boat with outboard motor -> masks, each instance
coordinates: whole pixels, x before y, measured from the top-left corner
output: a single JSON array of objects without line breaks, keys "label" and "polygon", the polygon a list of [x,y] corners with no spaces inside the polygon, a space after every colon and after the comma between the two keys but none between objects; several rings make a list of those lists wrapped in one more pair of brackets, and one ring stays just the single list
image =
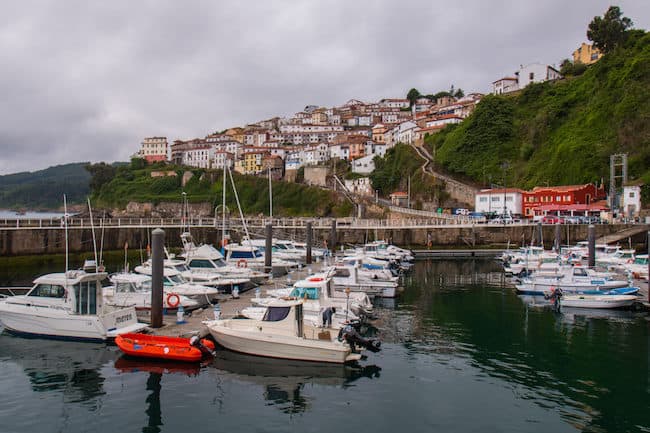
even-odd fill
[{"label": "boat with outboard motor", "polygon": [[122,333],[140,332],[148,326],[137,321],[136,312],[132,306],[120,307],[113,307],[104,302],[102,282],[108,275],[103,272],[88,273],[81,270],[72,270],[64,273],[56,273],[44,275],[35,279],[33,287],[24,295],[11,296],[0,299],[0,321],[7,331],[17,334],[58,339],[65,339],[89,341],[105,341],[113,338]]},{"label": "boat with outboard motor", "polygon": [[266,312],[261,320],[245,319],[235,319],[217,320],[204,322],[216,342],[229,350],[254,355],[276,358],[335,363],[342,363],[360,360],[362,354],[354,352],[352,346],[360,346],[372,351],[379,351],[379,340],[362,338],[351,326],[337,332],[331,329],[314,327],[303,321],[303,300],[284,300],[278,299],[266,307]]},{"label": "boat with outboard motor", "polygon": [[195,362],[199,361],[204,357],[213,353],[215,348],[214,343],[207,339],[200,339],[196,337],[189,338],[162,336],[137,333],[130,333],[120,335],[115,338],[115,343],[124,354],[134,357],[189,362]]}]

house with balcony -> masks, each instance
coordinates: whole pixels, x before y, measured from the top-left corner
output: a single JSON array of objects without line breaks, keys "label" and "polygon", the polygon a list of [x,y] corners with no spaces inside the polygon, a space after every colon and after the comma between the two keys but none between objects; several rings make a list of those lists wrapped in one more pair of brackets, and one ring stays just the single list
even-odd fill
[{"label": "house with balcony", "polygon": [[168,142],[166,137],[145,137],[142,142],[140,151],[137,154],[137,156],[144,159],[149,163],[168,160]]}]

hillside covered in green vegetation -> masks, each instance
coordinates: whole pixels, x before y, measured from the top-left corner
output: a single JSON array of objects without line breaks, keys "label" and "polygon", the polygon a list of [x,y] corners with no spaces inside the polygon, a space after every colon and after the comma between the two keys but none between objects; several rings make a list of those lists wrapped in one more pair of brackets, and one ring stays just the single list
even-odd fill
[{"label": "hillside covered in green vegetation", "polygon": [[17,209],[23,208],[34,209],[54,209],[63,207],[63,195],[66,194],[67,202],[71,204],[83,203],[89,193],[89,181],[91,177],[85,167],[88,163],[73,163],[55,166],[43,170],[32,172],[24,172],[0,176],[0,208],[6,209],[10,208]]},{"label": "hillside covered in green vegetation", "polygon": [[580,76],[569,76],[562,80],[529,85],[523,90],[514,94],[500,96],[488,95],[479,103],[474,113],[461,124],[448,126],[439,133],[426,138],[425,142],[435,156],[435,161],[451,173],[470,178],[481,184],[502,183],[505,175],[506,185],[527,188],[545,184],[558,185],[608,181],[610,154],[628,153],[629,180],[639,180],[645,182],[644,195],[649,199],[650,183],[650,34],[640,30],[628,32],[624,43],[605,55],[600,61],[582,70]]},{"label": "hillside covered in green vegetation", "polygon": [[[148,202],[156,204],[163,202],[181,202],[183,191],[187,194],[188,201],[192,203],[209,202],[216,208],[222,202],[222,171],[185,168],[162,164],[143,166],[135,159],[131,165],[119,167],[112,171],[104,166],[97,170],[99,164],[94,166],[92,202],[101,207],[111,207],[124,208],[128,202]],[[296,183],[272,182],[274,216],[349,216],[352,211],[352,205],[333,192]],[[264,177],[244,176],[233,173],[233,178],[236,186],[243,212],[248,215],[269,213],[269,202],[268,179]],[[229,179],[226,186],[227,205],[231,212],[237,212],[237,204]],[[177,176],[152,177],[151,172],[157,170],[172,171],[176,172]],[[186,171],[192,171],[193,177],[181,188],[181,178]]]}]

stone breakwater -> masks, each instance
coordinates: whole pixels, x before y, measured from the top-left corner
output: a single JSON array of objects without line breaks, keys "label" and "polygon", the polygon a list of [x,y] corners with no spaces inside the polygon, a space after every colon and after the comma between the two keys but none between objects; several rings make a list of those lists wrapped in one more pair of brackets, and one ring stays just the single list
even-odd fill
[{"label": "stone breakwater", "polygon": [[[336,233],[338,245],[360,244],[377,239],[386,239],[397,245],[417,248],[426,247],[430,236],[432,245],[440,247],[459,248],[504,247],[508,242],[511,246],[534,243],[538,237],[535,225],[509,226],[480,226],[440,226],[397,228],[382,227],[378,228],[338,228]],[[12,229],[13,228],[0,228],[0,255],[11,256],[38,254],[56,254],[65,252],[65,230],[60,227]],[[151,227],[112,227],[104,229],[103,245],[105,250],[122,250],[127,243],[130,248],[145,248],[149,244]],[[68,228],[68,240],[70,252],[88,252],[93,250],[93,237],[91,228]],[[197,242],[218,244],[221,234],[219,227],[196,227],[190,231]],[[563,226],[561,232],[563,244],[587,239],[588,225],[575,225]],[[274,227],[274,238],[305,240],[305,227]],[[331,230],[325,227],[313,227],[314,247],[324,247],[326,240],[331,247]],[[180,247],[181,227],[167,227],[165,244],[169,247]],[[628,226],[618,225],[596,225],[596,238],[625,230]],[[549,249],[553,243],[555,232],[555,226],[543,226],[542,239]],[[632,236],[631,241],[632,245],[645,243],[645,232]],[[264,229],[250,228],[251,237],[263,237]],[[231,230],[231,241],[235,242],[241,240],[242,232]],[[96,229],[96,237],[100,237],[100,230]]]}]

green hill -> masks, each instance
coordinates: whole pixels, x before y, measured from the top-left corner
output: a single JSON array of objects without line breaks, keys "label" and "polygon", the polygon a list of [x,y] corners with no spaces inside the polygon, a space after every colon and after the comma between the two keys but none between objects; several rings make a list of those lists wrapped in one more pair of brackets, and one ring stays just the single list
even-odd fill
[{"label": "green hill", "polygon": [[[150,202],[156,204],[162,202],[175,202],[180,203],[183,191],[187,193],[188,200],[193,203],[206,202],[211,203],[215,207],[221,204],[222,190],[222,171],[196,169],[167,165],[139,166],[134,159],[134,164],[117,168],[112,176],[106,176],[103,181],[95,185],[92,200],[100,207],[113,207],[124,208],[128,202]],[[279,216],[349,216],[352,211],[352,205],[333,192],[300,184],[285,182],[273,182],[273,214]],[[248,215],[261,214],[268,215],[269,205],[268,179],[264,177],[246,176],[233,174],[243,212]],[[227,193],[227,205],[232,212],[237,212],[237,206],[232,188],[228,180]],[[153,170],[175,171],[178,176],[160,177],[150,177]],[[181,188],[181,179],[184,172],[191,170],[194,175],[185,186]]]},{"label": "green hill", "polygon": [[432,151],[436,159],[448,171],[486,185],[492,182],[501,184],[504,174],[507,186],[530,188],[536,185],[608,181],[610,154],[628,153],[630,180],[637,179],[645,182],[644,195],[649,199],[650,169],[650,34],[640,30],[630,31],[624,45],[613,50],[579,76],[566,78],[558,81],[530,85],[516,95],[487,96],[479,103],[474,113],[461,124],[447,127],[439,133],[426,138],[426,144]]},{"label": "green hill", "polygon": [[63,194],[66,194],[68,204],[83,203],[89,193],[89,186],[90,174],[85,170],[86,163],[72,163],[63,165],[54,166],[43,170],[32,172],[24,172],[0,176],[0,208],[56,209],[62,207],[63,201]]}]

